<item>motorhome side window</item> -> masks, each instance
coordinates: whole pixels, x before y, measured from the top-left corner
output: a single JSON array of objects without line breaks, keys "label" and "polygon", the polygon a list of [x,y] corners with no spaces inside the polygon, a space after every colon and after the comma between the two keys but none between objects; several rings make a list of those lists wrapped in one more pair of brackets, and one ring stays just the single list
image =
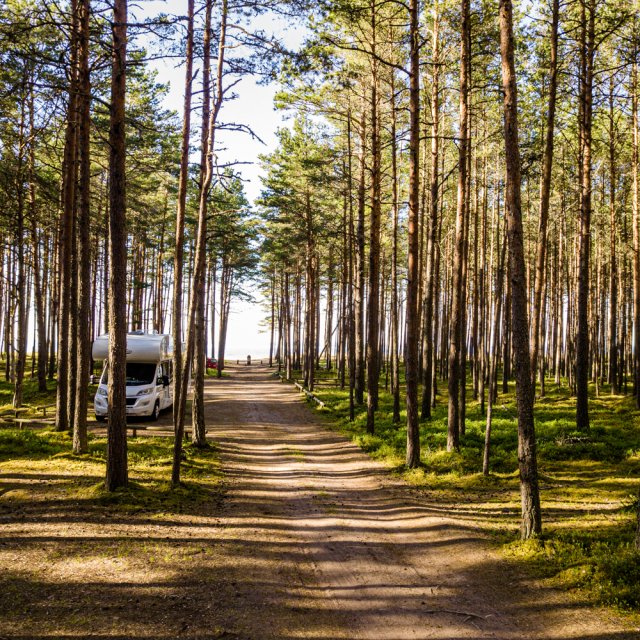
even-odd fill
[{"label": "motorhome side window", "polygon": [[167,376],[169,380],[169,382],[172,382],[173,378],[173,374],[172,376],[173,370],[173,362],[171,361],[167,361],[162,363],[162,374],[163,376]]}]

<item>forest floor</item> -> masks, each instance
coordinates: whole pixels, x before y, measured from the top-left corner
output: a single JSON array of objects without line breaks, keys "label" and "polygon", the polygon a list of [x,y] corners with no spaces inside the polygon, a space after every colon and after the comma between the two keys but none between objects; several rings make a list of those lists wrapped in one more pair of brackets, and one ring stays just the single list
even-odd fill
[{"label": "forest floor", "polygon": [[132,488],[113,498],[100,489],[103,468],[101,432],[95,433],[90,456],[81,460],[68,454],[68,441],[57,452],[42,443],[41,456],[34,456],[31,442],[29,458],[0,459],[0,534],[0,638],[134,638],[337,639],[341,638],[399,640],[407,638],[638,640],[640,633],[630,620],[529,576],[495,549],[485,530],[486,513],[479,513],[470,501],[431,500],[427,490],[412,488],[335,431],[301,401],[293,388],[274,379],[266,367],[232,367],[230,378],[206,382],[208,433],[216,443],[216,452],[187,451],[184,493],[176,495],[159,483],[168,477],[170,438],[161,438],[163,431],[148,432],[130,441]]}]

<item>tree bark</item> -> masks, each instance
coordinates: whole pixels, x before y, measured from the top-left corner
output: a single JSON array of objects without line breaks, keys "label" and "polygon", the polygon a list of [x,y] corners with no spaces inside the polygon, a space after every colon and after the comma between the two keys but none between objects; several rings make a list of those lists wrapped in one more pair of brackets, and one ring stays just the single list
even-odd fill
[{"label": "tree bark", "polygon": [[207,0],[205,7],[205,17],[203,47],[203,73],[201,147],[201,171],[200,176],[201,188],[206,190],[200,197],[200,214],[198,224],[198,244],[196,250],[197,274],[192,291],[195,307],[195,321],[193,327],[194,394],[192,420],[192,443],[199,447],[207,447],[204,407],[204,386],[206,370],[206,260],[207,220],[208,210],[207,203],[211,179],[208,175],[209,169],[213,172],[209,158],[212,154],[213,134],[209,128],[215,124],[210,120],[211,110],[210,84],[211,76],[211,28],[212,0]]},{"label": "tree bark", "polygon": [[90,5],[89,0],[79,0],[78,5],[79,14],[78,55],[78,85],[79,91],[78,108],[79,187],[78,210],[78,262],[77,357],[77,367],[74,420],[73,427],[73,449],[76,454],[88,452],[87,431],[88,390],[91,356],[90,316],[91,312],[91,293],[90,198],[91,159],[90,154],[90,117],[91,89],[89,63],[89,31]]},{"label": "tree bark", "polygon": [[[56,428],[59,432],[69,429],[68,397],[69,343],[69,331],[71,272],[71,247],[75,201],[77,166],[77,103],[78,99],[77,82],[77,35],[75,29],[75,20],[71,19],[70,47],[71,53],[68,106],[63,163],[63,181],[58,264],[59,278],[58,341]],[[71,15],[76,13],[76,0],[71,0]]]},{"label": "tree bark", "polygon": [[355,333],[355,385],[354,389],[355,401],[359,406],[364,403],[365,372],[364,357],[364,346],[365,342],[364,331],[365,270],[364,266],[365,258],[365,185],[366,167],[365,163],[366,151],[366,115],[364,107],[361,112],[360,129],[360,145],[358,157],[359,163],[358,198],[358,215],[356,232],[355,255]]},{"label": "tree bark", "polygon": [[17,299],[17,336],[13,404],[14,409],[22,406],[23,398],[23,384],[26,364],[27,332],[26,322],[27,292],[25,265],[24,236],[25,227],[24,178],[24,158],[26,143],[26,94],[27,77],[25,72],[22,88],[23,98],[20,110],[20,117],[17,155],[15,176],[16,218],[15,237],[17,272],[17,279],[15,283]]},{"label": "tree bark", "polygon": [[[419,297],[419,198],[420,96],[419,33],[418,0],[409,0],[410,26],[410,78],[409,101],[410,125],[409,156],[409,203],[408,226],[408,281],[407,285],[405,363],[406,373],[407,441],[406,464],[409,468],[418,467],[420,460],[418,381],[419,377],[418,360],[420,329],[420,319],[418,311]],[[431,336],[427,336],[427,340],[431,341]]]},{"label": "tree bark", "polygon": [[458,159],[458,180],[457,205],[453,269],[451,323],[448,370],[448,417],[447,450],[459,449],[460,423],[459,403],[461,334],[464,310],[464,292],[462,288],[463,276],[464,242],[466,221],[468,148],[468,109],[470,44],[469,40],[470,20],[470,0],[461,0],[460,88],[459,109],[460,137]]},{"label": "tree bark", "polygon": [[542,298],[546,260],[547,246],[547,231],[553,161],[557,83],[557,58],[559,11],[559,0],[553,0],[552,9],[552,18],[550,38],[550,60],[548,105],[546,122],[545,143],[540,190],[540,201],[538,239],[536,261],[531,339],[531,370],[535,396],[535,380],[538,361]]},{"label": "tree bark", "polygon": [[530,371],[529,330],[527,315],[527,298],[520,191],[521,173],[517,115],[517,92],[515,71],[511,0],[499,0],[500,29],[500,43],[504,97],[504,126],[506,169],[506,218],[509,249],[512,307],[512,334],[517,387],[516,392],[518,412],[518,453],[522,510],[521,535],[525,540],[541,533],[541,518],[538,482],[533,406],[533,388]]},{"label": "tree bark", "polygon": [[488,371],[490,391],[488,397],[485,431],[483,462],[483,475],[487,476],[489,474],[490,462],[491,438],[492,424],[492,414],[494,402],[494,395],[492,391],[493,384],[496,374],[498,347],[498,336],[500,325],[504,284],[505,258],[507,243],[507,239],[505,234],[498,264],[496,280],[494,316],[490,339],[489,372]]},{"label": "tree bark", "polygon": [[369,434],[375,433],[375,413],[378,407],[379,361],[379,320],[380,298],[380,240],[381,218],[381,149],[379,111],[379,79],[377,53],[377,8],[375,0],[371,4],[371,25],[372,35],[371,50],[372,54],[371,65],[371,182],[370,193],[371,200],[367,314],[367,342],[366,349],[367,371],[367,416],[366,429]]},{"label": "tree bark", "polygon": [[[30,116],[31,142],[29,152],[29,200],[31,223],[30,227],[33,261],[34,295],[35,301],[35,314],[38,344],[37,363],[38,391],[47,392],[47,368],[48,364],[47,331],[47,322],[45,309],[46,283],[46,274],[48,266],[48,255],[42,255],[41,238],[38,233],[38,224],[36,206],[35,161],[35,148],[33,115],[33,92],[31,95]],[[0,263],[4,262],[1,256]],[[0,318],[2,313],[0,307]]]},{"label": "tree bark", "polygon": [[396,92],[393,72],[392,71],[391,87],[391,125],[392,207],[392,245],[391,268],[390,331],[391,392],[393,400],[392,423],[397,425],[400,421],[400,386],[399,363],[399,335],[398,266],[398,240],[399,208],[397,158],[397,121],[395,96]]},{"label": "tree bark", "polygon": [[608,375],[608,381],[611,385],[611,394],[619,393],[618,385],[617,330],[617,321],[618,309],[617,292],[618,284],[616,246],[617,220],[616,209],[616,182],[617,178],[615,145],[614,94],[615,86],[614,75],[612,74],[610,84],[609,107],[609,175],[610,249],[609,288],[608,345],[609,362]]},{"label": "tree bark", "polygon": [[127,0],[114,0],[112,32],[113,37],[110,122],[109,140],[110,146],[110,188],[109,193],[110,209],[109,222],[110,252],[109,327],[108,434],[107,451],[106,489],[112,491],[128,484],[126,413],[126,359],[127,337],[126,302],[127,249],[126,208],[126,145],[125,122],[127,30]]},{"label": "tree bark", "polygon": [[582,40],[581,44],[579,129],[581,162],[580,175],[579,255],[577,299],[576,366],[576,426],[578,430],[585,431],[589,430],[588,396],[589,364],[589,320],[588,316],[589,294],[589,259],[591,236],[591,164],[593,70],[594,58],[595,0],[581,0]]},{"label": "tree bark", "polygon": [[[187,321],[187,336],[184,363],[182,373],[180,403],[176,410],[178,417],[174,443],[174,453],[172,473],[172,484],[177,485],[180,481],[180,466],[182,455],[182,439],[184,431],[184,417],[186,406],[186,397],[191,366],[196,344],[196,333],[199,337],[199,348],[204,348],[204,322],[197,324],[198,310],[199,306],[204,317],[204,301],[206,290],[206,254],[208,198],[213,176],[213,154],[217,117],[224,98],[222,80],[225,56],[227,17],[227,0],[222,3],[215,92],[215,100],[205,124],[207,136],[205,141],[203,129],[203,141],[202,160],[206,163],[201,178],[199,201],[199,210],[194,263],[193,284]],[[205,430],[203,397],[204,377],[204,369],[201,365],[196,371],[194,392],[199,395],[194,397],[194,432],[198,431],[200,435],[196,436],[201,442]]]},{"label": "tree bark", "polygon": [[633,330],[634,336],[633,363],[634,391],[636,408],[640,409],[640,215],[638,173],[639,150],[637,69],[637,65],[634,61],[632,69],[632,196],[633,232]]},{"label": "tree bark", "polygon": [[178,433],[182,434],[184,427],[184,412],[181,413],[183,391],[181,386],[183,365],[182,342],[183,274],[184,252],[184,234],[187,190],[189,175],[189,144],[190,140],[193,69],[194,25],[194,0],[188,0],[185,82],[180,167],[176,216],[173,291],[172,327],[174,355],[174,396],[173,405],[174,435],[178,439]]}]

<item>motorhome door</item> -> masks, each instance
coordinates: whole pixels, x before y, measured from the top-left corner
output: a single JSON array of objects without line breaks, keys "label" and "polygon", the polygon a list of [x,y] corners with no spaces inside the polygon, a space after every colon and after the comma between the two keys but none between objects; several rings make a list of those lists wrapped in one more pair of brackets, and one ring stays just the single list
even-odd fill
[{"label": "motorhome door", "polygon": [[163,402],[162,403],[163,409],[172,405],[172,398],[171,394],[172,390],[172,361],[166,361],[161,364],[162,370],[162,375],[166,381],[168,378],[169,384],[164,387],[162,393]]}]

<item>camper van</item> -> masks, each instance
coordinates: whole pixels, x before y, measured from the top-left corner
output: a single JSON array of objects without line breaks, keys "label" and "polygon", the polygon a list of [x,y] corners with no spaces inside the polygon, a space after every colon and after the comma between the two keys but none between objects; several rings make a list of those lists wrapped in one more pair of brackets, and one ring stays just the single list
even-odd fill
[{"label": "camper van", "polygon": [[[148,334],[136,331],[127,335],[126,393],[127,415],[143,417],[147,417],[154,421],[158,419],[159,413],[173,404],[173,379],[172,345],[171,336],[163,334]],[[99,421],[106,420],[108,408],[108,392],[107,387],[109,371],[107,362],[109,343],[108,335],[102,335],[94,341],[92,353],[94,360],[106,362],[94,400],[95,417]]]}]

